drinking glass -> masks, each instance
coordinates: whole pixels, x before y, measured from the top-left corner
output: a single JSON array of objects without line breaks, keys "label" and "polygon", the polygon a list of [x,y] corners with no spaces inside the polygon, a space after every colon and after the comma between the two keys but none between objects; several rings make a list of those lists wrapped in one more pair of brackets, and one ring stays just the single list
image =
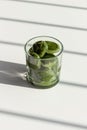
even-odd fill
[{"label": "drinking glass", "polygon": [[[27,41],[27,42],[24,47],[26,58],[26,64],[27,72],[26,77],[27,81],[31,83],[35,86],[41,88],[47,88],[51,87],[55,85],[59,82],[60,78],[61,64],[62,60],[63,46],[61,42],[57,39],[53,37],[49,36],[36,36],[38,37],[34,37]],[[47,58],[36,58],[32,56],[29,52],[29,50],[32,46],[35,43],[39,41],[50,41],[55,43],[58,44],[59,48],[60,48],[58,52],[58,53],[55,54],[55,57]]]}]

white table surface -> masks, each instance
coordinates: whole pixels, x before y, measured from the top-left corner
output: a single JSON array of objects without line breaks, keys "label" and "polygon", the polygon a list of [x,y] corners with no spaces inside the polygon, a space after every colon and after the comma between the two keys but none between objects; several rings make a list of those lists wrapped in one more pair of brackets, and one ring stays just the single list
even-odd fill
[{"label": "white table surface", "polygon": [[[44,130],[82,130],[87,129],[87,1],[85,0],[73,1],[75,0],[49,0],[51,1],[43,0],[35,0],[31,1],[27,0],[24,3],[24,0],[1,0],[0,3],[0,130],[37,130],[35,129]],[[26,70],[25,65],[25,60],[24,45],[28,39],[40,35],[46,35],[53,36],[57,38],[62,42],[64,46],[64,50],[62,62],[61,80],[59,84],[49,89],[38,89],[32,88],[32,86],[26,82],[23,76]]]}]

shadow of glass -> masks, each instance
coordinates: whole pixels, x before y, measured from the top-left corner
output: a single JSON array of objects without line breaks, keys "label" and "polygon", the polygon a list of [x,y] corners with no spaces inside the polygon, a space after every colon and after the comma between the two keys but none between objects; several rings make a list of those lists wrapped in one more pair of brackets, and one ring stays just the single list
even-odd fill
[{"label": "shadow of glass", "polygon": [[[6,84],[19,86],[22,87],[27,87],[31,88],[40,89],[39,87],[35,86],[28,82],[27,81],[25,75],[26,70],[26,66],[22,64],[8,62],[6,61],[0,61],[0,83]],[[87,88],[87,85],[83,84],[75,83],[76,82],[64,81],[60,81],[59,85],[60,84],[67,85],[76,87]]]},{"label": "shadow of glass", "polygon": [[37,121],[40,121],[46,123],[44,122],[53,124],[58,125],[63,125],[67,127],[79,128],[79,129],[83,128],[81,129],[86,129],[87,130],[87,125],[79,124],[66,121],[61,120],[57,120],[49,118],[47,118],[39,116],[29,115],[31,114],[20,113],[12,111],[4,110],[0,109],[0,114],[9,115],[9,116],[13,116],[21,118],[29,119]]},{"label": "shadow of glass", "polygon": [[26,67],[25,65],[14,63],[2,61],[0,61],[0,83],[6,84],[19,86],[23,87],[27,87],[34,88],[34,86],[30,83],[27,82],[25,77]]}]

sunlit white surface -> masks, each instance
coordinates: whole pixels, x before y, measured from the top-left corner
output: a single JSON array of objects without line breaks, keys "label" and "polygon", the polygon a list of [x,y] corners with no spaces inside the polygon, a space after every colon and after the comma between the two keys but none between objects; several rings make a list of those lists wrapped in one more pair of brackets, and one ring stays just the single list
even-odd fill
[{"label": "sunlit white surface", "polygon": [[[26,130],[46,129],[51,130],[73,130],[77,129],[82,130],[87,129],[87,69],[87,10],[66,8],[61,7],[49,6],[38,4],[33,4],[25,2],[18,2],[3,0],[5,1],[0,1],[0,123],[0,129],[2,130],[6,129],[9,130],[13,130],[17,129]],[[25,71],[25,60],[24,45],[29,38],[40,35],[48,35],[53,36],[57,38],[62,42],[64,46],[64,50],[62,64],[61,78],[61,82],[54,87],[49,89],[38,89],[32,88],[32,86],[26,82],[23,76]],[[60,1],[61,0],[55,1],[51,0],[50,2],[45,0],[41,0],[41,2],[45,2],[66,5],[71,6],[69,5],[87,8],[85,0],[83,1],[75,2],[66,0],[66,3],[64,0]],[[61,25],[61,27],[48,25],[41,25],[40,23],[46,23],[55,25]],[[32,23],[32,21],[38,22],[39,24],[35,23]]]}]

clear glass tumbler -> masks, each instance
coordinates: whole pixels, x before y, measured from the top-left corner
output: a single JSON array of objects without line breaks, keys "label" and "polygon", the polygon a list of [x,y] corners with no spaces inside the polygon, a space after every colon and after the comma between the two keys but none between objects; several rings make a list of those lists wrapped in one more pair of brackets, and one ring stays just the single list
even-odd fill
[{"label": "clear glass tumbler", "polygon": [[[34,85],[35,86],[39,88],[47,88],[51,87],[55,85],[59,82],[60,77],[61,63],[63,48],[63,46],[61,42],[57,39],[53,37],[47,36],[39,36],[35,37],[31,39],[28,41],[27,42],[24,47],[25,51],[26,59],[26,64],[27,72],[26,76],[27,80],[28,81]],[[55,43],[58,44],[59,48],[60,48],[58,52],[58,53],[55,54],[55,57],[47,58],[36,58],[30,55],[29,50],[32,46],[33,44],[37,42],[38,41],[50,41]]]}]

